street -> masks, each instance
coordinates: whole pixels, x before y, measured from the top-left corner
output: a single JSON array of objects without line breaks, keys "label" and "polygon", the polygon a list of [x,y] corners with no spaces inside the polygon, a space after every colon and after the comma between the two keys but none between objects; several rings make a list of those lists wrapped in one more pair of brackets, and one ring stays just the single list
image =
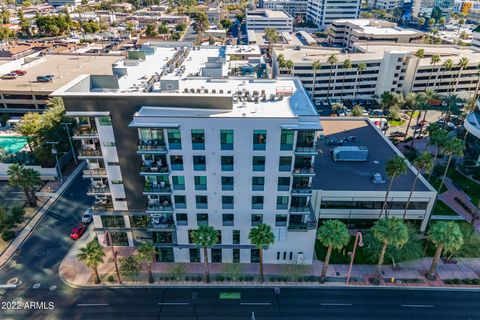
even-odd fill
[{"label": "street", "polygon": [[[443,290],[400,288],[362,288],[358,287],[340,288],[331,287],[311,288],[240,288],[122,288],[74,289],[64,284],[58,276],[59,263],[73,241],[67,236],[71,228],[77,224],[82,213],[92,200],[84,195],[88,183],[78,178],[57,201],[24,245],[1,271],[0,283],[4,284],[10,279],[16,277],[23,283],[15,289],[0,289],[1,319],[189,319],[252,319],[252,311],[256,319],[450,319],[478,319],[480,291]],[[233,299],[220,299],[220,292],[235,292],[241,294]]]}]

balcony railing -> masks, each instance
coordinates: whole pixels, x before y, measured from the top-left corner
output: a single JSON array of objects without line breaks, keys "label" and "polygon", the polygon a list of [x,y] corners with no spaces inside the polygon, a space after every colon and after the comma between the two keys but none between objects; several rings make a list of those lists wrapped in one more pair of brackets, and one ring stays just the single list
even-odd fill
[{"label": "balcony railing", "polygon": [[83,170],[83,176],[106,176],[107,174],[106,169],[104,168],[89,168],[91,169],[87,169]]},{"label": "balcony railing", "polygon": [[162,212],[173,212],[174,208],[172,204],[170,203],[161,205],[158,203],[147,203],[147,211]]},{"label": "balcony railing", "polygon": [[75,128],[73,131],[73,136],[76,137],[94,137],[98,136],[98,132],[96,128],[91,126],[82,126]]},{"label": "balcony railing", "polygon": [[142,164],[140,169],[140,173],[144,175],[146,174],[151,175],[162,175],[169,174],[170,170],[169,170],[168,166],[147,166],[143,164]]},{"label": "balcony railing", "polygon": [[294,213],[311,213],[312,211],[312,210],[309,204],[308,204],[304,206],[291,206],[289,210],[289,212]]},{"label": "balcony railing", "polygon": [[175,223],[173,219],[174,218],[159,218],[158,221],[153,221],[153,218],[150,222],[147,227],[148,231],[161,230],[175,229]]},{"label": "balcony railing", "polygon": [[78,151],[78,157],[83,158],[91,158],[91,157],[95,158],[102,157],[102,155],[101,150],[94,150],[82,149]]},{"label": "balcony railing", "polygon": [[302,176],[308,175],[315,175],[315,171],[313,167],[309,167],[301,168],[295,167],[292,173],[293,176],[298,175]]},{"label": "balcony railing", "polygon": [[314,230],[316,227],[316,221],[315,223],[309,222],[299,222],[297,223],[289,223],[288,226],[288,230],[291,231],[303,231]]},{"label": "balcony railing", "polygon": [[295,149],[295,154],[315,155],[319,152],[318,151],[317,148],[313,147],[307,147],[297,146]]},{"label": "balcony railing", "polygon": [[88,192],[86,193],[95,194],[109,194],[110,192],[110,190],[108,186],[93,186],[93,185],[88,188]]},{"label": "balcony railing", "polygon": [[114,208],[113,204],[109,203],[103,204],[98,203],[94,203],[93,207],[92,205],[92,210],[95,212],[109,211],[113,211],[114,209]]},{"label": "balcony railing", "polygon": [[158,186],[146,185],[144,187],[144,193],[149,194],[168,194],[172,192],[172,188],[171,187],[167,185],[163,186],[157,185]]},{"label": "balcony railing", "polygon": [[146,141],[140,140],[137,144],[137,153],[165,153],[168,151],[165,143],[159,140],[150,140]]},{"label": "balcony railing", "polygon": [[293,196],[294,195],[310,195],[312,194],[312,190],[311,187],[294,187],[291,192]]}]

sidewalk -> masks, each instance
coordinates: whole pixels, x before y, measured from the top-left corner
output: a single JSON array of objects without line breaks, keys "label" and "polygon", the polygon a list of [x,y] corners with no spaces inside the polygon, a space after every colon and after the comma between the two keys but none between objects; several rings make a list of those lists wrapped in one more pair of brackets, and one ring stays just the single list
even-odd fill
[{"label": "sidewalk", "polygon": [[10,259],[13,255],[23,244],[32,232],[36,226],[46,213],[59,197],[73,181],[76,177],[82,170],[85,165],[85,162],[81,162],[78,166],[68,177],[62,185],[54,192],[43,192],[43,196],[49,196],[49,198],[43,206],[39,208],[36,214],[32,218],[25,226],[16,237],[8,246],[3,252],[0,256],[0,268],[2,268]]}]

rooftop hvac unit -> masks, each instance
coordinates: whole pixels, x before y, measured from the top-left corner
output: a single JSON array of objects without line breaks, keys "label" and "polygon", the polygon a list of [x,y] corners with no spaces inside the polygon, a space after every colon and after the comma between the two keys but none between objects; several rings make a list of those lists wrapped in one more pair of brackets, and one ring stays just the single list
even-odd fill
[{"label": "rooftop hvac unit", "polygon": [[383,178],[381,174],[379,173],[372,173],[371,179],[374,184],[382,184],[386,182]]},{"label": "rooftop hvac unit", "polygon": [[368,155],[368,149],[364,146],[339,146],[332,149],[333,160],[336,162],[339,161],[353,161],[357,162],[362,161],[367,161]]}]

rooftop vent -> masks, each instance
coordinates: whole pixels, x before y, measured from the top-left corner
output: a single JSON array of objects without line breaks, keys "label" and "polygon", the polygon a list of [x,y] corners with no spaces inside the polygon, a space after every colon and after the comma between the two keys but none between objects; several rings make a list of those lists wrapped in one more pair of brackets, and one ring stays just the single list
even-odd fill
[{"label": "rooftop vent", "polygon": [[374,184],[382,184],[386,182],[383,178],[381,174],[379,173],[372,173],[371,180]]}]

